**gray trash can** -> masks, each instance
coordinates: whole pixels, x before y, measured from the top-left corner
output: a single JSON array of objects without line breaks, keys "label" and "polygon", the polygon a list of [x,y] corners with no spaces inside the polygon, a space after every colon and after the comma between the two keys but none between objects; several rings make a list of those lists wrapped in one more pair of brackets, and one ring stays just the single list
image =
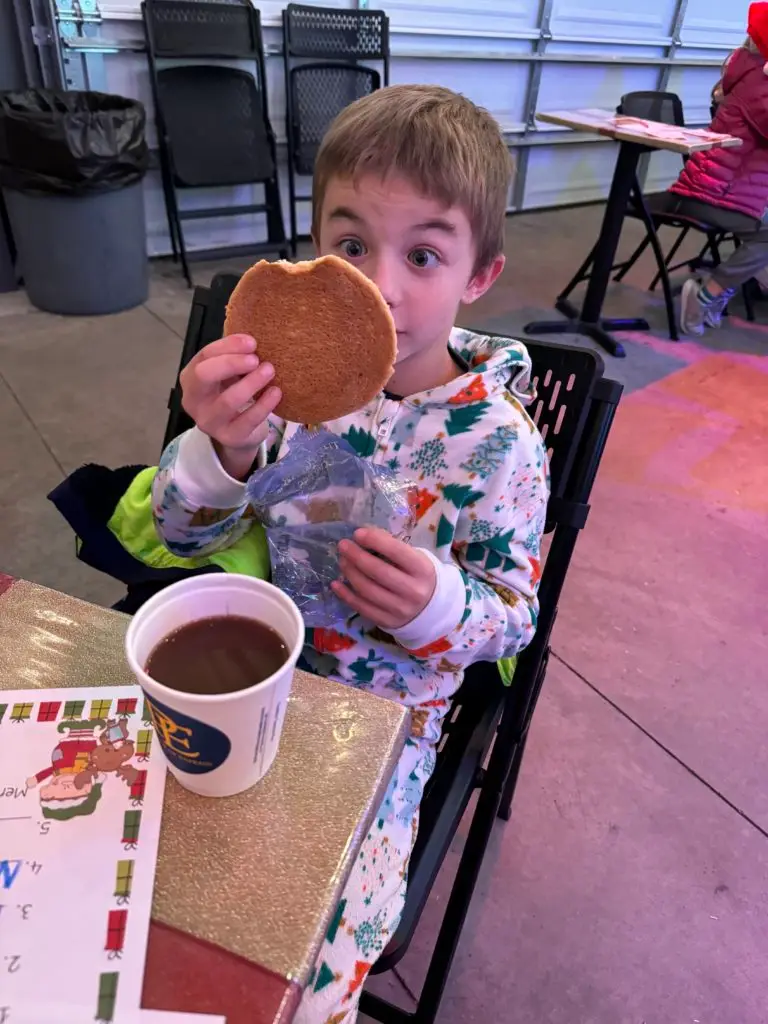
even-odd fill
[{"label": "gray trash can", "polygon": [[148,163],[144,107],[136,101],[100,93],[32,90],[0,94],[0,180],[17,251],[17,272],[22,276],[30,301],[40,309],[58,314],[83,315],[114,313],[143,303],[148,295],[148,267],[142,181]]},{"label": "gray trash can", "polygon": [[113,313],[142,304],[148,296],[148,267],[142,182],[138,181],[124,189],[81,196],[30,195],[8,189],[4,193],[18,253],[18,267],[31,302],[39,309],[64,315],[91,315]]}]

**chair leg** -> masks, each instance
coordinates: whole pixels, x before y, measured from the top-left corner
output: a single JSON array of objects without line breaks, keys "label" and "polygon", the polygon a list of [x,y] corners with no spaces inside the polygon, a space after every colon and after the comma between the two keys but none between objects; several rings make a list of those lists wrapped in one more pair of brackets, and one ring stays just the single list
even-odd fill
[{"label": "chair leg", "polygon": [[180,244],[177,232],[177,226],[174,222],[172,217],[169,212],[168,199],[166,192],[166,211],[168,222],[169,233],[172,251],[172,258],[174,263],[179,263],[179,258]]},{"label": "chair leg", "polygon": [[509,821],[511,816],[511,808],[521,767],[527,739],[527,732],[518,744],[516,748],[509,774],[505,783],[498,811],[498,817],[504,821]]},{"label": "chair leg", "polygon": [[659,276],[662,282],[670,339],[679,342],[679,335],[677,329],[676,315],[670,280],[665,259],[652,218],[642,198],[639,207],[640,214],[646,227],[647,239],[653,251],[657,264]]},{"label": "chair leg", "polygon": [[18,254],[6,205],[1,188],[0,191],[0,229],[4,232],[10,258],[15,273]]},{"label": "chair leg", "polygon": [[[682,229],[663,262],[664,267],[667,274],[667,280],[672,261],[677,253],[688,234],[690,229],[687,227]],[[659,281],[662,280],[661,263],[659,263],[659,269],[652,281],[649,290],[654,291],[658,285]]]},{"label": "chair leg", "polygon": [[159,152],[161,179],[170,241],[172,250],[172,257],[174,262],[178,262],[179,254],[176,225],[173,213],[173,203],[172,192],[173,186],[167,153],[161,136]]},{"label": "chair leg", "polygon": [[521,685],[519,690],[514,692],[515,699],[505,706],[492,748],[488,766],[483,775],[478,799],[453,885],[442,920],[437,940],[417,1006],[412,1019],[417,1024],[434,1024],[471,900],[479,875],[485,853],[501,803],[502,793],[512,765],[514,749],[521,735],[520,722],[530,722],[538,693],[543,685],[548,657],[547,649],[539,667],[536,683],[529,689]]},{"label": "chair leg", "polygon": [[509,766],[504,778],[498,816],[505,821],[510,820],[511,806],[521,766],[531,722],[544,683],[551,654],[551,649],[548,643],[539,666],[537,677],[527,701],[517,712],[517,720],[523,722],[519,731],[511,730],[507,732],[506,741],[508,747],[514,747]]},{"label": "chair leg", "polygon": [[291,152],[289,150],[288,157],[288,178],[289,194],[290,216],[290,245],[292,254],[295,259],[297,254],[298,234],[295,171]]},{"label": "chair leg", "polygon": [[265,197],[267,209],[266,213],[267,223],[267,233],[268,239],[278,252],[282,259],[288,254],[288,246],[282,212],[279,187],[276,177],[264,182]]},{"label": "chair leg", "polygon": [[708,251],[714,257],[714,252],[713,245],[716,240],[716,236],[712,235],[707,236],[707,240],[696,260],[706,260]]},{"label": "chair leg", "polygon": [[742,285],[742,296],[744,303],[748,322],[755,322],[755,313],[751,289],[751,285],[752,281],[751,280]]},{"label": "chair leg", "polygon": [[413,1019],[416,1024],[433,1024],[437,1020],[440,1004],[461,933],[496,817],[501,797],[500,788],[496,785],[485,785],[481,791],[438,936],[435,948]]},{"label": "chair leg", "polygon": [[176,190],[171,181],[169,191],[169,200],[170,198],[169,210],[172,217],[177,235],[179,252],[183,273],[187,283],[188,287],[193,288],[193,281],[189,266],[183,234],[181,218],[179,212]]},{"label": "chair leg", "polygon": [[646,236],[624,264],[622,264],[620,269],[614,278],[615,283],[621,282],[629,271],[632,269],[649,245],[649,240]]},{"label": "chair leg", "polygon": [[[501,787],[490,780],[499,777],[499,768],[506,755],[497,742],[492,751],[491,760],[472,820],[457,872],[443,918],[424,984],[415,1011],[403,1011],[379,997],[367,992],[362,993],[360,1011],[385,1024],[435,1024],[448,977],[500,804]],[[494,761],[498,768],[494,772]]]}]

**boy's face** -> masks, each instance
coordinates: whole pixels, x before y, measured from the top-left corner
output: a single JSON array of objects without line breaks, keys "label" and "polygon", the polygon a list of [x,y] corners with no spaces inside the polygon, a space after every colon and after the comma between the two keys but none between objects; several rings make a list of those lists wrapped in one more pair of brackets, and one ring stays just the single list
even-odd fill
[{"label": "boy's face", "polygon": [[474,274],[476,250],[468,217],[459,207],[447,208],[436,200],[424,196],[403,177],[366,175],[354,181],[332,178],[326,190],[315,244],[320,255],[336,254],[359,268],[370,279],[376,283],[393,316],[397,332],[398,365],[433,350],[444,350],[460,304],[475,301],[489,288],[504,266],[504,256],[497,257],[490,266]]}]

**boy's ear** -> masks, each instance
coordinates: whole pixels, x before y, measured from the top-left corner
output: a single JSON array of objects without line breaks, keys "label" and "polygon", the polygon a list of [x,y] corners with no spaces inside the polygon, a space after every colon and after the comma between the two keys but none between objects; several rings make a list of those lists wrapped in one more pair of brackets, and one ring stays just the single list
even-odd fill
[{"label": "boy's ear", "polygon": [[462,304],[470,304],[486,293],[500,275],[505,265],[505,254],[499,254],[485,267],[478,271],[472,278],[466,288],[462,298]]}]

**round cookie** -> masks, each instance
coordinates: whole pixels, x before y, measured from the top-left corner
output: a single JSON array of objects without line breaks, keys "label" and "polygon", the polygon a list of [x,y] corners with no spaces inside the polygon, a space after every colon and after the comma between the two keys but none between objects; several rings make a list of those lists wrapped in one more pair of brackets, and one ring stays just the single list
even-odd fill
[{"label": "round cookie", "polygon": [[272,363],[275,369],[274,383],[281,388],[283,397],[275,413],[292,423],[315,424],[333,420],[359,410],[379,393],[393,372],[398,346],[393,318],[377,287],[359,270],[337,256],[331,255],[297,263],[260,261],[243,274],[228,303],[224,327],[225,335],[244,333],[255,337],[259,359]]}]

